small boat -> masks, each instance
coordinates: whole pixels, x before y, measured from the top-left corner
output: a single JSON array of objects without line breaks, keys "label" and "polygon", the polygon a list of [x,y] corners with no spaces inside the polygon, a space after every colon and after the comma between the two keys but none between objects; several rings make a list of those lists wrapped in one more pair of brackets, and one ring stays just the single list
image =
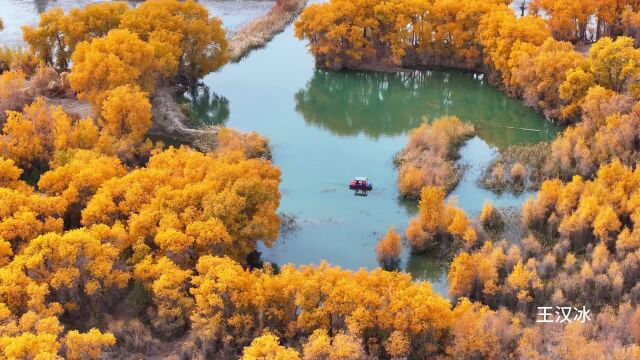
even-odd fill
[{"label": "small boat", "polygon": [[355,177],[351,182],[349,186],[350,190],[360,190],[371,191],[373,188],[371,181],[370,183],[367,177]]}]

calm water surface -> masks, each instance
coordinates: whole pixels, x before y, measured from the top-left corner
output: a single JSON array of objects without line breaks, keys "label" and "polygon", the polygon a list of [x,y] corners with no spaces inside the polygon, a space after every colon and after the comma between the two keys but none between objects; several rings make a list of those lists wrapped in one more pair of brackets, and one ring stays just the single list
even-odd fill
[{"label": "calm water surface", "polygon": [[[265,48],[254,52],[238,64],[231,64],[203,79],[209,89],[195,98],[199,121],[204,124],[218,123],[245,131],[255,130],[271,140],[274,162],[282,171],[280,212],[294,217],[296,225],[292,231],[283,232],[273,249],[262,248],[264,259],[278,263],[316,264],[323,260],[350,269],[377,267],[374,248],[377,241],[391,224],[401,232],[416,211],[416,202],[399,201],[392,158],[406,143],[408,131],[420,125],[423,119],[431,120],[444,115],[455,115],[476,125],[478,135],[467,142],[461,151],[461,161],[469,167],[461,182],[451,195],[468,214],[476,215],[486,198],[500,206],[518,205],[530,194],[497,196],[478,187],[476,183],[481,170],[499,147],[554,138],[558,130],[519,102],[508,98],[488,85],[480,75],[460,72],[427,71],[392,74],[346,72],[336,73],[316,70],[312,56],[307,51],[304,43],[295,39],[291,26]],[[7,29],[0,34],[2,44],[20,44],[18,25],[37,22],[37,12],[46,7],[45,1],[8,0],[9,4],[0,11]],[[269,8],[270,2],[204,1],[214,14],[221,17],[230,31]],[[419,279],[430,280],[439,292],[446,293],[446,264],[428,256],[410,256],[405,250],[401,267]],[[367,197],[355,196],[346,186],[353,176],[369,176],[375,188]],[[94,1],[59,0],[48,3],[65,7]]]}]

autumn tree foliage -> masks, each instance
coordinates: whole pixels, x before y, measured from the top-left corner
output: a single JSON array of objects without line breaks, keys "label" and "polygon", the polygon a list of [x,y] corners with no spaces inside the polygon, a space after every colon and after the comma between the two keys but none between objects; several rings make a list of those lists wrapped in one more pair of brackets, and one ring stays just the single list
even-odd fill
[{"label": "autumn tree foliage", "polygon": [[90,199],[107,180],[125,175],[126,170],[118,158],[104,155],[90,150],[69,150],[57,154],[56,159],[52,162],[53,168],[41,176],[38,182],[38,188],[44,193],[48,195],[61,198],[65,200],[67,208],[66,220],[67,226],[77,227],[80,223],[80,213]]},{"label": "autumn tree foliage", "polygon": [[277,236],[279,221],[275,211],[279,203],[279,193],[278,188],[280,172],[265,160],[243,160],[222,157],[216,158],[185,148],[169,150],[151,157],[147,166],[130,172],[126,176],[106,182],[88,203],[82,214],[82,225],[106,224],[112,226],[118,223],[124,224],[131,239],[141,251],[151,245],[182,265],[193,265],[199,256],[206,254],[227,255],[241,261],[254,250],[259,240],[270,246]]},{"label": "autumn tree foliage", "polygon": [[502,7],[483,16],[478,29],[477,40],[482,46],[485,56],[483,60],[492,70],[489,75],[497,82],[508,88],[512,85],[512,64],[514,55],[518,55],[517,49],[524,47],[534,47],[542,45],[550,36],[549,32],[540,18],[529,16],[516,18],[512,10]]},{"label": "autumn tree foliage", "polygon": [[142,142],[147,131],[151,125],[151,106],[148,99],[148,95],[135,86],[129,85],[123,85],[110,90],[105,93],[106,97],[101,106],[101,124],[108,134],[116,138],[128,138],[135,142]]},{"label": "autumn tree foliage", "polygon": [[295,25],[296,37],[309,41],[309,48],[316,58],[317,65],[329,68],[338,69],[345,67],[365,67],[369,64],[421,65],[434,66],[449,66],[473,69],[482,63],[480,45],[475,38],[482,17],[506,2],[500,0],[484,1],[468,1],[463,4],[447,1],[422,2],[334,0],[324,4],[312,4],[305,9]]},{"label": "autumn tree foliage", "polygon": [[4,123],[6,119],[6,111],[18,111],[22,109],[22,107],[28,103],[29,98],[23,91],[26,84],[25,74],[22,71],[16,70],[2,72],[0,75],[0,123]]},{"label": "autumn tree foliage", "polygon": [[[42,14],[38,26],[23,26],[23,33],[25,41],[33,52],[44,62],[51,64],[62,70],[66,70],[71,61],[76,68],[77,60],[84,60],[86,55],[79,55],[73,59],[75,51],[85,54],[84,46],[77,47],[82,43],[105,37],[113,30],[121,28],[136,34],[147,46],[138,42],[127,46],[133,46],[139,54],[130,51],[126,58],[113,47],[103,46],[99,51],[112,53],[131,65],[140,65],[140,58],[149,55],[148,47],[154,48],[154,56],[147,58],[148,61],[155,60],[164,77],[173,78],[181,84],[194,85],[196,80],[224,65],[226,58],[227,41],[225,32],[219,19],[211,16],[206,8],[194,1],[153,0],[130,9],[126,2],[120,1],[87,5],[81,9],[75,8],[66,13],[60,8],[54,8]],[[132,41],[112,34],[111,41],[128,43]],[[109,70],[114,71],[118,70],[118,65],[109,58]],[[129,72],[126,76],[136,79],[141,74],[133,74]],[[144,83],[137,83],[148,91],[152,90]],[[147,70],[145,66],[138,69],[143,75]],[[92,67],[100,64],[88,60]],[[116,82],[115,77],[124,75],[114,75],[109,79]],[[139,59],[134,60],[130,55]]]},{"label": "autumn tree foliage", "polygon": [[491,231],[500,231],[504,226],[504,222],[503,217],[501,213],[498,209],[494,207],[492,203],[486,200],[484,203],[479,217],[482,224],[485,229]]},{"label": "autumn tree foliage", "polygon": [[384,237],[379,241],[376,247],[377,258],[378,262],[382,264],[384,268],[392,269],[399,260],[402,248],[402,244],[400,236],[395,230],[392,226],[391,226]]},{"label": "autumn tree foliage", "polygon": [[616,159],[627,165],[632,166],[638,161],[636,147],[638,136],[639,116],[638,107],[630,96],[612,91],[599,86],[590,88],[582,101],[582,122],[566,129],[551,145],[551,151],[545,167],[545,172],[548,178],[558,177],[564,180],[570,180],[573,175],[579,175],[586,178],[591,178],[596,173],[599,164],[606,163]]},{"label": "autumn tree foliage", "polygon": [[107,92],[123,85],[137,85],[147,92],[153,93],[157,82],[162,78],[161,68],[162,58],[156,51],[154,46],[140,39],[138,35],[127,30],[116,29],[109,32],[105,37],[93,39],[89,42],[85,41],[77,45],[72,57],[73,69],[69,76],[71,86],[81,99],[87,99],[95,106],[100,106],[106,97]]},{"label": "autumn tree foliage", "polygon": [[445,190],[441,187],[424,187],[421,192],[419,207],[419,213],[415,218],[411,219],[406,230],[406,235],[413,252],[421,252],[431,249],[435,249],[439,246],[451,245],[454,241],[458,241],[466,247],[472,247],[476,242],[478,236],[471,222],[466,216],[464,211],[455,206],[455,201],[445,202]]},{"label": "autumn tree foliage", "polygon": [[546,220],[553,216],[557,225],[556,231],[561,235],[571,240],[575,246],[586,246],[585,242],[602,241],[613,245],[625,226],[628,231],[633,231],[636,218],[634,201],[639,173],[623,165],[618,159],[600,168],[593,180],[585,181],[580,176],[576,176],[566,185],[555,179],[544,183],[537,199],[528,201],[523,207],[523,219],[530,228],[541,230],[540,226],[545,226]]},{"label": "autumn tree foliage", "polygon": [[226,53],[228,45],[222,23],[218,18],[210,16],[207,8],[192,0],[187,1],[165,0],[146,1],[139,6],[125,13],[122,20],[122,28],[137,34],[143,40],[154,46],[158,52],[171,59],[166,60],[165,66],[169,68],[168,75],[175,76],[179,84],[195,85],[196,81],[205,75],[216,70],[226,63]]},{"label": "autumn tree foliage", "polygon": [[[23,169],[47,170],[58,152],[75,149],[93,150],[106,155],[119,156],[124,162],[133,163],[148,156],[153,147],[150,141],[145,140],[142,135],[150,125],[150,106],[142,94],[124,87],[115,95],[110,95],[116,99],[106,103],[107,110],[97,126],[91,118],[79,119],[72,117],[63,111],[61,107],[47,105],[43,98],[39,98],[20,112],[7,112],[8,117],[0,135],[0,154],[12,160]],[[128,98],[138,101],[134,104],[128,101],[116,104],[117,98]]]},{"label": "autumn tree foliage", "polygon": [[456,117],[445,117],[436,120],[431,124],[425,122],[419,127],[410,131],[407,144],[403,150],[397,154],[394,160],[399,170],[398,179],[399,192],[402,197],[412,199],[418,199],[422,188],[426,186],[439,186],[445,188],[448,193],[458,182],[461,170],[457,168],[453,160],[456,158],[458,149],[463,142],[474,134],[473,126],[465,123]]},{"label": "autumn tree foliage", "polygon": [[[535,1],[529,6],[533,14],[516,18],[503,1],[403,1],[337,0],[309,6],[296,24],[296,35],[307,39],[319,65],[331,68],[442,66],[486,70],[490,80],[547,115],[577,122],[553,143],[543,171],[514,157],[494,168],[495,178],[508,184],[548,176],[536,198],[525,203],[522,213],[526,232],[521,241],[485,241],[470,218],[445,197],[456,170],[451,161],[460,142],[474,130],[454,117],[440,120],[411,132],[408,147],[398,156],[400,191],[420,199],[419,212],[405,231],[413,252],[446,248],[455,253],[448,272],[449,292],[456,305],[434,292],[429,282],[414,281],[409,274],[378,269],[349,271],[323,263],[319,265],[250,268],[247,258],[261,242],[270,247],[277,237],[280,171],[271,164],[265,138],[224,129],[206,155],[185,147],[160,150],[145,140],[150,121],[149,97],[161,81],[187,85],[225,63],[226,43],[221,23],[194,1],[154,0],[130,10],[124,2],[101,3],[65,13],[58,8],[43,14],[38,25],[23,30],[33,58],[61,70],[73,65],[69,79],[74,90],[93,103],[96,119],[79,119],[38,99],[29,106],[19,90],[28,83],[46,82],[45,70],[28,80],[31,57],[0,75],[0,101],[7,112],[0,139],[0,358],[101,358],[109,347],[140,342],[143,336],[166,340],[184,339],[191,351],[185,358],[303,359],[532,358],[638,359],[640,334],[640,237],[635,225],[640,216],[638,159],[637,52],[630,37],[614,37],[624,33],[638,38],[637,3],[604,0],[597,3]],[[592,323],[548,326],[535,324],[536,306],[586,304],[594,311]],[[376,249],[383,264],[397,259],[401,251],[400,236],[391,229]],[[597,36],[605,35],[584,58],[566,41],[587,40],[587,23],[594,16]],[[128,331],[104,332],[112,315],[137,317]],[[498,210],[486,203],[479,219],[488,230],[499,228]],[[30,174],[40,175],[35,186],[27,184]],[[549,16],[534,16],[539,9]]]},{"label": "autumn tree foliage", "polygon": [[559,95],[560,87],[567,78],[567,72],[574,69],[584,68],[585,60],[583,56],[575,51],[571,43],[557,41],[549,37],[541,45],[537,47],[527,43],[519,43],[514,46],[510,59],[512,79],[516,93],[520,93],[527,105],[543,111],[545,115],[554,118],[561,118],[565,103]]},{"label": "autumn tree foliage", "polygon": [[46,63],[54,65],[59,69],[64,70],[68,67],[71,55],[74,51],[77,44],[81,42],[104,36],[111,30],[119,26],[121,17],[128,8],[127,2],[122,1],[93,4],[89,4],[82,8],[72,8],[67,15],[61,8],[56,7],[40,15],[38,26],[22,26],[24,41],[30,46],[30,50]]},{"label": "autumn tree foliage", "polygon": [[536,13],[543,10],[548,16],[547,23],[553,34],[556,39],[566,41],[582,41],[586,42],[589,40],[587,32],[587,28],[592,15],[594,15],[598,6],[597,2],[581,1],[575,2],[567,0],[554,1],[548,0],[533,0],[529,12]]},{"label": "autumn tree foliage", "polygon": [[299,360],[300,356],[295,350],[281,346],[278,337],[270,333],[265,333],[265,334],[254,339],[250,345],[244,348],[243,353],[242,360]]},{"label": "autumn tree foliage", "polygon": [[[211,346],[226,338],[232,337],[236,344],[246,346],[266,328],[280,330],[280,339],[285,345],[300,335],[309,337],[304,346],[304,358],[313,359],[329,354],[329,358],[344,359],[355,359],[362,358],[363,351],[384,351],[361,342],[362,338],[373,338],[378,343],[382,343],[391,332],[401,333],[411,345],[403,345],[414,350],[415,356],[427,356],[437,349],[435,343],[443,339],[444,331],[452,321],[450,303],[432,291],[430,284],[424,282],[414,283],[408,274],[380,270],[351,272],[326,265],[301,267],[285,266],[278,275],[268,269],[249,271],[227,258],[204,256],[199,259],[196,276],[191,280],[194,285],[191,291],[195,298],[195,308],[192,314],[192,335],[200,338],[203,347]],[[225,344],[221,351],[229,351],[232,344]],[[278,344],[278,340],[270,339],[270,344]]]},{"label": "autumn tree foliage", "polygon": [[103,351],[115,344],[114,336],[108,333],[103,334],[98,329],[92,329],[84,334],[74,330],[64,335],[63,326],[55,316],[45,316],[32,312],[28,312],[19,317],[12,313],[4,304],[0,304],[0,355],[6,358],[56,358],[61,354],[70,359],[97,359],[101,357]]}]

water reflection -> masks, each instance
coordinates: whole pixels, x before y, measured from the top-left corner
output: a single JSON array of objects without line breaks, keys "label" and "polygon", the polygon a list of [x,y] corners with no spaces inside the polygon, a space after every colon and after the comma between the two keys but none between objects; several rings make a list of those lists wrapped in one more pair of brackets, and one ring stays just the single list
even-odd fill
[{"label": "water reflection", "polygon": [[200,126],[223,125],[228,120],[230,115],[229,102],[226,98],[210,91],[209,86],[200,86],[189,91],[186,98],[190,106],[192,121]]},{"label": "water reflection", "polygon": [[448,263],[440,259],[434,258],[427,255],[421,256],[415,256],[409,255],[406,261],[405,271],[412,274],[413,279],[418,280],[429,281],[435,290],[441,294],[447,294],[448,291],[447,286],[447,281]]},{"label": "water reflection", "polygon": [[411,71],[396,73],[330,72],[317,69],[305,88],[295,94],[296,110],[302,114],[307,123],[326,129],[337,135],[348,136],[362,133],[374,139],[384,135],[400,135],[419,125],[424,117],[431,119],[446,115],[455,115],[476,125],[480,137],[490,144],[501,147],[511,144],[533,142],[555,138],[558,128],[546,121],[541,121],[541,117],[530,109],[526,108],[517,100],[507,98],[485,82],[481,74],[457,72],[427,71]]}]

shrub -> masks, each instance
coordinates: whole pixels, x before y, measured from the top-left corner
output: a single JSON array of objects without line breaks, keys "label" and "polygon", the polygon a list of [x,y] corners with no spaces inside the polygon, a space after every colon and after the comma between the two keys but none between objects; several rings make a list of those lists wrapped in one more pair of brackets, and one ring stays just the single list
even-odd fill
[{"label": "shrub", "polygon": [[495,232],[500,231],[504,228],[504,221],[500,213],[489,201],[485,201],[480,215],[480,219],[484,228],[489,231]]},{"label": "shrub", "polygon": [[439,245],[449,245],[452,239],[463,243],[466,247],[470,247],[474,245],[477,239],[477,233],[462,210],[456,207],[454,202],[445,203],[445,190],[441,187],[424,187],[421,192],[421,197],[419,205],[419,214],[409,222],[406,234],[413,252],[421,252]]},{"label": "shrub", "polygon": [[453,161],[457,156],[457,150],[463,141],[473,135],[474,127],[461,121],[456,117],[446,117],[435,120],[432,124],[424,123],[419,127],[410,131],[407,144],[403,150],[396,155],[395,162],[399,169],[398,180],[399,191],[401,197],[411,199],[418,199],[422,188],[426,186],[436,186],[443,187],[447,192],[451,190],[459,180],[461,169],[457,167]]},{"label": "shrub", "polygon": [[3,124],[6,119],[5,111],[9,110],[14,111],[18,111],[22,109],[22,107],[28,103],[30,99],[25,93],[26,80],[23,72],[19,71],[6,71],[0,75],[0,125]]},{"label": "shrub", "polygon": [[527,173],[526,167],[522,164],[518,162],[518,163],[514,164],[511,169],[510,171],[510,175],[513,181],[518,183],[522,183],[526,177],[526,173]]},{"label": "shrub", "polygon": [[401,238],[391,225],[385,236],[378,243],[376,247],[377,259],[385,269],[392,269],[398,264],[402,248]]}]

